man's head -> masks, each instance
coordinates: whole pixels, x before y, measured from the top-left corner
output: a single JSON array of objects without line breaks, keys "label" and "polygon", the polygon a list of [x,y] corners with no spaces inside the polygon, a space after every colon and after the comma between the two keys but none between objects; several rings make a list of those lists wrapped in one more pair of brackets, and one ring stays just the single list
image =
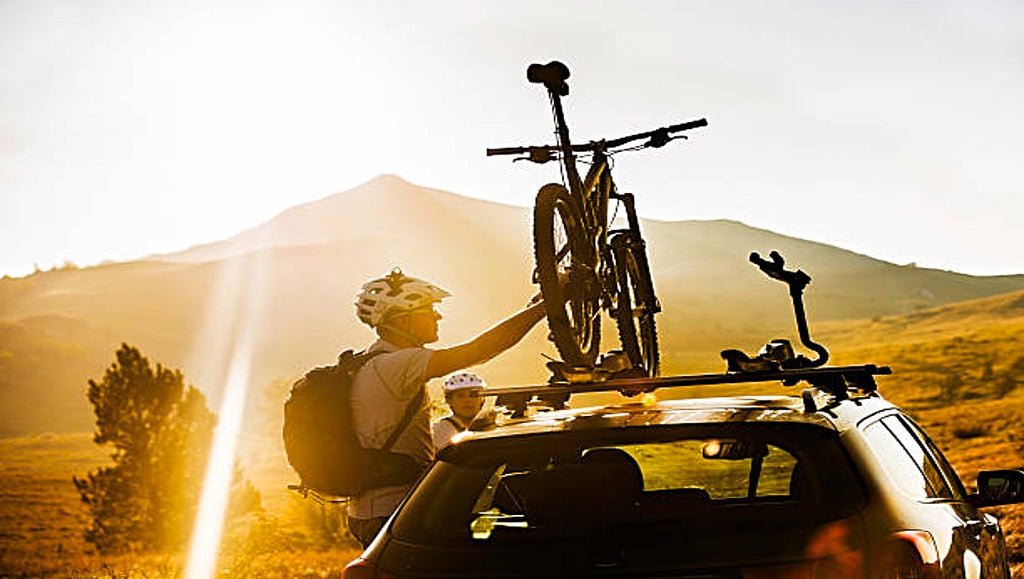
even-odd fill
[{"label": "man's head", "polygon": [[363,285],[355,303],[359,319],[376,330],[382,338],[405,342],[418,346],[436,341],[438,337],[438,321],[441,317],[434,308],[434,304],[451,295],[447,291],[426,281],[403,274],[399,268],[394,268],[390,274],[370,281]]},{"label": "man's head", "polygon": [[465,422],[472,420],[482,408],[484,399],[478,394],[486,385],[483,379],[478,375],[467,372],[460,372],[448,376],[444,381],[443,388],[446,401],[452,410],[453,414]]}]

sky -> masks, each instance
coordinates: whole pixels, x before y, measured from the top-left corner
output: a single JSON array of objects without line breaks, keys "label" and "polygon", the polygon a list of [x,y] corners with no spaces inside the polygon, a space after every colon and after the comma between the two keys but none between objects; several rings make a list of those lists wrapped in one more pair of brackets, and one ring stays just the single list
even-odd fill
[{"label": "sky", "polygon": [[892,262],[983,275],[1024,274],[1023,232],[1016,222],[1024,212],[1024,6],[1017,0],[941,1],[560,1],[137,0],[0,0],[0,275],[20,276],[68,262],[83,266],[168,252],[230,237],[291,207],[355,187],[379,174],[396,174],[416,184],[526,207],[541,184],[558,179],[557,167],[485,157],[486,147],[553,143],[549,109],[543,89],[525,82],[528,63],[562,60],[572,71],[566,109],[575,140],[610,138],[705,116],[710,125],[662,149],[619,154],[614,171],[621,190],[635,192],[640,215],[661,220],[725,219],[829,244]]}]

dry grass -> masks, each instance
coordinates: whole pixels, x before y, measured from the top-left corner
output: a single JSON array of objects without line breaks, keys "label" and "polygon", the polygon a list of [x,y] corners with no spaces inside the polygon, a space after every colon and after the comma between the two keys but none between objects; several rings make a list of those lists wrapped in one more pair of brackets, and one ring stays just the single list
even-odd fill
[{"label": "dry grass", "polygon": [[[896,374],[879,380],[883,395],[906,408],[936,440],[971,491],[979,470],[1024,465],[1024,388],[1000,392],[997,379],[1011,375],[1024,386],[1024,364],[1015,366],[1024,351],[1024,299],[1020,293],[903,316],[825,326],[814,338],[830,347],[834,364],[874,363],[892,366]],[[107,461],[104,451],[94,445],[89,434],[0,439],[0,577],[179,577],[183,570],[182,554],[101,557],[80,538],[89,520],[70,482],[71,474],[81,474]],[[249,466],[248,474],[261,491],[266,514],[235,524],[227,533],[219,564],[222,577],[336,577],[359,550],[342,528],[336,508],[321,512],[284,489],[295,477],[287,468],[280,446],[280,405],[287,383],[270,386],[261,415],[239,447]],[[988,509],[1001,519],[1015,576],[1024,576],[1024,505]],[[954,400],[943,400],[943,383],[955,374],[961,383]]]},{"label": "dry grass", "polygon": [[[182,553],[105,556],[97,554],[81,537],[89,522],[87,513],[71,483],[71,475],[83,473],[108,461],[103,450],[93,444],[88,434],[42,436],[0,440],[0,577],[140,577],[182,577],[185,561]],[[271,512],[239,522],[227,532],[219,563],[219,575],[229,577],[339,577],[346,564],[358,554],[358,546],[337,527],[337,518],[321,518],[319,511],[293,500],[291,507],[279,513]]]},{"label": "dry grass", "polygon": [[[99,556],[80,537],[89,520],[70,482],[71,474],[84,472],[107,460],[102,451],[92,443],[89,435],[81,434],[0,440],[0,563],[0,577],[181,577],[184,563],[182,554],[160,554]],[[269,495],[268,513],[239,522],[227,532],[218,574],[225,577],[339,577],[346,563],[357,555],[359,549],[342,530],[336,508],[321,512],[283,490],[285,482],[274,476]],[[925,408],[912,413],[944,451],[970,489],[979,470],[1024,464],[1024,390],[1002,400],[974,400],[951,407]],[[1024,507],[1012,506],[989,510],[1001,519],[1016,577],[1024,573]],[[270,481],[257,479],[265,488]]]}]

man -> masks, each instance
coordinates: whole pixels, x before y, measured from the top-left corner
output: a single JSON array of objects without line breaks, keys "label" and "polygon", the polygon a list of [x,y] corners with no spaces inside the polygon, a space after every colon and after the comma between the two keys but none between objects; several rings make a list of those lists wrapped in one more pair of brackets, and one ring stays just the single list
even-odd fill
[{"label": "man", "polygon": [[[433,284],[407,275],[396,267],[389,275],[366,282],[357,298],[356,305],[358,318],[375,330],[379,339],[365,351],[375,355],[353,376],[352,407],[353,424],[360,443],[365,448],[381,448],[400,424],[407,411],[412,408],[412,417],[391,446],[390,451],[405,454],[424,467],[433,456],[429,413],[425,392],[426,381],[487,361],[518,343],[545,315],[542,301],[535,299],[526,307],[468,342],[448,348],[435,350],[423,347],[438,340],[438,321],[442,318],[433,306],[451,294]],[[350,533],[366,548],[409,489],[409,483],[368,490],[350,500],[347,510]]]},{"label": "man", "polygon": [[451,411],[449,415],[435,421],[432,426],[432,438],[435,449],[439,449],[450,441],[455,435],[468,429],[477,417],[483,407],[484,399],[478,394],[486,385],[483,379],[478,375],[467,372],[458,372],[446,378],[443,384],[445,400]]}]

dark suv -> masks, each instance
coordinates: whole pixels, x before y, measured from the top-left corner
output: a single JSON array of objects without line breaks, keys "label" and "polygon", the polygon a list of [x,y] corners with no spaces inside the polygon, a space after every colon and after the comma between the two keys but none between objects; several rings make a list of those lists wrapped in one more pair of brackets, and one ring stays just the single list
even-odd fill
[{"label": "dark suv", "polygon": [[[345,578],[573,576],[727,578],[912,577],[1009,577],[1003,537],[998,521],[978,508],[1024,501],[1024,470],[983,471],[978,477],[979,493],[969,494],[938,448],[915,422],[876,392],[872,375],[886,372],[869,365],[788,372],[784,382],[807,380],[816,385],[799,396],[755,396],[635,402],[587,408],[526,412],[525,396],[513,405],[513,414],[488,431],[463,434],[443,450],[369,548],[346,568]],[[698,384],[700,376],[656,379],[646,387]],[[767,374],[748,378],[717,380],[751,382],[780,378]]]}]

